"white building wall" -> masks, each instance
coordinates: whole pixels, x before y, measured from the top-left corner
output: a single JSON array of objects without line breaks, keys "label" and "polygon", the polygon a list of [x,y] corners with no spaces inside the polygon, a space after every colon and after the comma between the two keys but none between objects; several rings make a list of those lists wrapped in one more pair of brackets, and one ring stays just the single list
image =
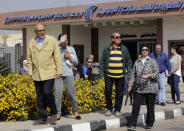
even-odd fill
[{"label": "white building wall", "polygon": [[[126,26],[125,28],[125,26],[109,27],[105,27],[99,28],[99,58],[101,57],[101,53],[102,53],[104,47],[108,44],[110,44],[111,40],[111,38],[110,37],[113,32],[117,32],[121,34],[136,35],[138,36],[135,38],[123,38],[127,40],[128,39],[141,39],[140,36],[142,34],[146,34],[155,33],[156,35],[157,31],[156,25],[139,25],[135,26],[135,25],[133,26],[128,26],[130,27]],[[148,39],[154,39],[152,38],[145,38]]]},{"label": "white building wall", "polygon": [[[57,39],[59,34],[62,33],[62,25],[46,25],[45,29],[46,27],[46,34],[53,36]],[[27,45],[28,45],[30,40],[34,37],[35,37],[35,33],[34,32],[35,26],[31,27],[28,27],[27,30]]]},{"label": "white building wall", "polygon": [[86,28],[82,25],[72,25],[70,28],[70,44],[71,46],[76,45],[84,45],[84,58],[85,58],[91,54],[91,28]]},{"label": "white building wall", "polygon": [[164,47],[163,48],[164,52],[168,53],[168,40],[183,40],[184,38],[184,25],[183,27],[184,21],[184,17],[182,16],[183,17],[179,16],[169,16],[171,17],[167,17],[163,18],[163,43]]}]

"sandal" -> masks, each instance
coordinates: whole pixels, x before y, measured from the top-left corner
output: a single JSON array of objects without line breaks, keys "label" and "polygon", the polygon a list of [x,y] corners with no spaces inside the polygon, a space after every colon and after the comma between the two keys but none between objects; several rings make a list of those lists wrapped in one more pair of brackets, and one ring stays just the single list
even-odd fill
[{"label": "sandal", "polygon": [[169,103],[176,103],[172,100],[170,100]]},{"label": "sandal", "polygon": [[57,121],[60,120],[60,114],[57,114]]},{"label": "sandal", "polygon": [[181,102],[180,101],[176,101],[176,104],[181,104]]},{"label": "sandal", "polygon": [[75,118],[76,120],[80,120],[81,118],[81,116],[77,113],[79,112],[75,112]]}]

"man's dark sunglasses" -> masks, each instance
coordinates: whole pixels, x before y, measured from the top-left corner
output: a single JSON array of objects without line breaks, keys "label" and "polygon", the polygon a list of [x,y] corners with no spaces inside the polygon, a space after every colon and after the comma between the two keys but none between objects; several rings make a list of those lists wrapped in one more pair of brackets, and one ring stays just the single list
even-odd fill
[{"label": "man's dark sunglasses", "polygon": [[45,29],[41,30],[35,30],[38,32],[45,32]]},{"label": "man's dark sunglasses", "polygon": [[142,51],[148,51],[148,49],[142,49]]},{"label": "man's dark sunglasses", "polygon": [[116,36],[118,37],[113,37],[116,39],[121,39],[121,36]]}]

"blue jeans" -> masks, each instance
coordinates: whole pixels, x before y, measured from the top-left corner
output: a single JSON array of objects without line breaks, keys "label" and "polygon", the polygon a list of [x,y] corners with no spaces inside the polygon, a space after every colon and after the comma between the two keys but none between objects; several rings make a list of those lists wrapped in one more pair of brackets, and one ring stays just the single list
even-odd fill
[{"label": "blue jeans", "polygon": [[175,102],[175,93],[177,97],[177,101],[180,101],[180,93],[179,86],[180,76],[179,76],[175,74],[174,73],[171,77],[170,81],[171,87],[171,96],[173,101]]},{"label": "blue jeans", "polygon": [[166,92],[165,86],[166,82],[166,75],[164,71],[163,73],[161,73],[159,74],[158,83],[160,92],[159,99],[158,98],[158,94],[156,97],[156,102],[158,102],[163,103],[161,102],[165,103],[166,101],[166,94],[165,96]]}]

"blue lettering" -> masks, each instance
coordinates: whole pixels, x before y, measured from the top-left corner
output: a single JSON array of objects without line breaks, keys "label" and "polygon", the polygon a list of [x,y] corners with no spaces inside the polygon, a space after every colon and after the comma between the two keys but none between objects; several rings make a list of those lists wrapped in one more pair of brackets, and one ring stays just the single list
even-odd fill
[{"label": "blue lettering", "polygon": [[139,11],[143,11],[144,9],[143,5],[142,7],[140,7],[136,10]]},{"label": "blue lettering", "polygon": [[156,10],[159,10],[161,7],[161,5],[155,4],[154,8],[152,9]]},{"label": "blue lettering", "polygon": [[169,5],[168,3],[168,8],[176,8],[176,7],[175,3],[174,5],[172,1]]},{"label": "blue lettering", "polygon": [[127,6],[123,7],[122,6],[121,12],[128,12],[129,11],[129,7],[125,7]]},{"label": "blue lettering", "polygon": [[49,18],[53,18],[54,16],[54,14],[51,14]]},{"label": "blue lettering", "polygon": [[4,20],[6,24],[7,23],[9,22],[9,18],[5,18]]},{"label": "blue lettering", "polygon": [[24,20],[27,20],[27,17],[24,17]]},{"label": "blue lettering", "polygon": [[129,8],[129,11],[136,11],[137,7],[134,7],[132,4]]},{"label": "blue lettering", "polygon": [[32,16],[32,20],[35,20],[35,16]]},{"label": "blue lettering", "polygon": [[12,18],[8,18],[8,22],[12,22]]},{"label": "blue lettering", "polygon": [[97,14],[104,15],[105,12],[100,8],[98,9],[97,10]]},{"label": "blue lettering", "polygon": [[61,14],[60,13],[59,18],[63,17],[63,14]]},{"label": "blue lettering", "polygon": [[116,8],[112,8],[111,10],[110,8],[110,13],[116,13],[118,9]]},{"label": "blue lettering", "polygon": [[181,6],[182,10],[184,7],[184,3],[182,3],[182,8]]},{"label": "blue lettering", "polygon": [[17,21],[22,21],[22,17],[19,17],[18,16]]},{"label": "blue lettering", "polygon": [[176,8],[180,8],[182,6],[183,2],[179,2],[181,1],[177,2],[176,7]]},{"label": "blue lettering", "polygon": [[51,15],[47,15],[46,14],[45,19],[50,19],[51,17]]},{"label": "blue lettering", "polygon": [[111,10],[109,9],[105,9],[105,13],[108,14],[112,13],[111,12]]},{"label": "blue lettering", "polygon": [[40,20],[41,19],[41,15],[39,16],[37,16],[37,20]]},{"label": "blue lettering", "polygon": [[83,15],[83,12],[78,12],[78,15],[79,17]]},{"label": "blue lettering", "polygon": [[70,13],[66,13],[62,14],[63,16],[64,17],[69,17]]},{"label": "blue lettering", "polygon": [[55,13],[54,18],[58,18],[60,14],[56,14]]},{"label": "blue lettering", "polygon": [[45,15],[41,15],[40,18],[41,19],[45,19],[47,17]]},{"label": "blue lettering", "polygon": [[76,16],[75,12],[71,12],[69,16],[72,17]]},{"label": "blue lettering", "polygon": [[28,20],[32,20],[33,18],[33,16],[31,16],[27,17]]},{"label": "blue lettering", "polygon": [[11,17],[10,22],[13,22],[13,18],[12,19]]},{"label": "blue lettering", "polygon": [[25,17],[21,17],[21,21],[24,21],[25,19]]},{"label": "blue lettering", "polygon": [[121,12],[122,6],[118,6],[117,8],[117,12]]},{"label": "blue lettering", "polygon": [[25,17],[25,20],[27,20],[27,17]]}]

